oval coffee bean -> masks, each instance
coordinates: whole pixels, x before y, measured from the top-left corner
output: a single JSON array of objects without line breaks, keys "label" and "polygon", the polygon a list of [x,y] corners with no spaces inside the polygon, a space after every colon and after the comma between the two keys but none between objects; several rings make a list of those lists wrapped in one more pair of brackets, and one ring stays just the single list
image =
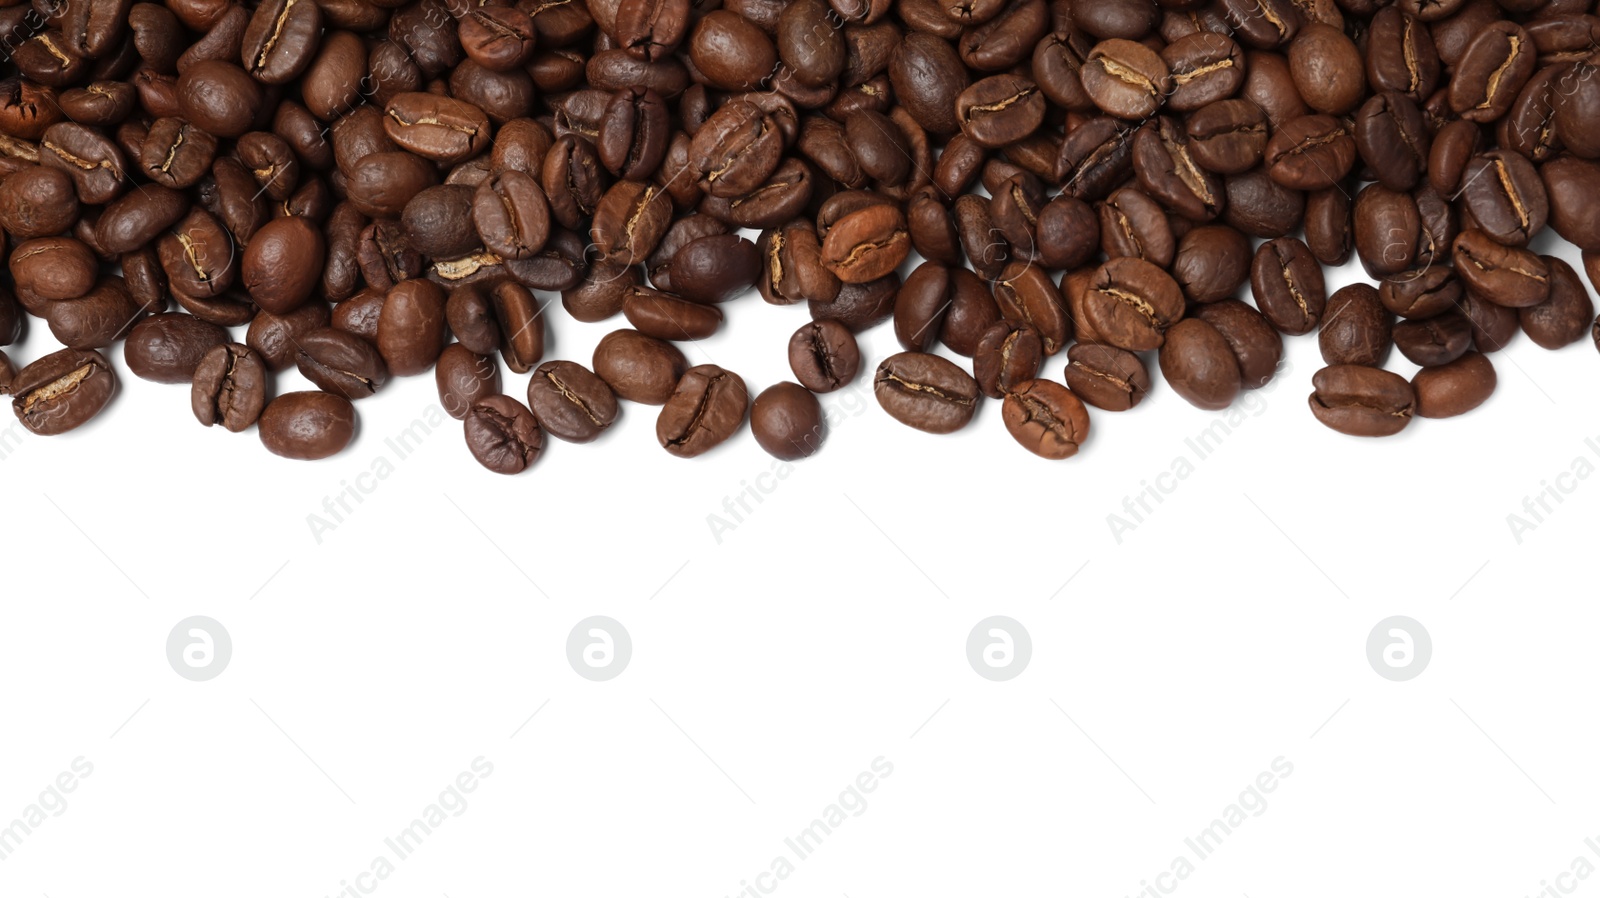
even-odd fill
[{"label": "oval coffee bean", "polygon": [[208,428],[219,423],[228,431],[236,433],[244,431],[256,423],[266,404],[270,381],[270,374],[263,360],[249,347],[234,342],[212,347],[205,355],[196,368],[191,388],[191,409],[200,423]]},{"label": "oval coffee bean", "polygon": [[459,343],[454,343],[444,349],[435,368],[435,380],[442,408],[454,419],[463,420],[474,403],[481,398],[499,394],[501,384],[499,366],[490,355],[476,353]]},{"label": "oval coffee bean", "polygon": [[1138,355],[1112,346],[1078,343],[1069,348],[1065,379],[1068,387],[1086,402],[1108,411],[1125,411],[1138,404],[1149,391],[1151,384],[1145,365]]},{"label": "oval coffee bean", "polygon": [[124,358],[131,372],[142,379],[169,384],[190,384],[200,361],[211,348],[231,342],[228,331],[222,327],[183,313],[165,313],[146,318],[131,329],[124,347]]},{"label": "oval coffee bean", "polygon": [[308,391],[284,394],[268,403],[258,420],[258,432],[263,445],[273,454],[296,460],[315,460],[330,457],[345,449],[355,436],[356,416],[354,406],[345,397],[324,392]]},{"label": "oval coffee bean", "polygon": [[975,380],[953,363],[939,356],[917,352],[902,352],[889,357],[879,365],[874,380],[874,393],[881,407],[898,421],[916,429],[935,434],[951,433],[964,427],[974,416],[980,393]]},{"label": "oval coffee bean", "polygon": [[1004,321],[995,324],[988,329],[979,343],[973,358],[974,377],[983,393],[989,397],[999,399],[1024,382],[1035,379],[1038,375],[1044,354],[1039,334],[1026,324]]},{"label": "oval coffee bean", "polygon": [[370,396],[386,382],[389,373],[382,356],[374,345],[360,336],[332,328],[324,328],[306,334],[299,342],[296,363],[301,374],[322,390],[353,400]]},{"label": "oval coffee bean", "polygon": [[1428,418],[1444,418],[1463,414],[1481,405],[1493,392],[1497,383],[1496,373],[1487,356],[1477,352],[1469,352],[1454,361],[1438,367],[1425,367],[1414,376],[1412,383],[1416,397],[1416,415]]},{"label": "oval coffee bean", "polygon": [[1059,460],[1075,456],[1088,435],[1090,420],[1083,402],[1067,388],[1052,381],[1037,379],[1023,383],[1014,391],[1007,394],[1002,404],[1002,417],[1008,431],[1024,448],[1046,459]]},{"label": "oval coffee bean", "polygon": [[1323,424],[1339,432],[1354,436],[1387,436],[1400,432],[1410,422],[1416,408],[1416,398],[1411,384],[1398,375],[1378,368],[1353,365],[1333,365],[1320,370],[1313,377],[1314,390],[1308,401],[1313,415]]},{"label": "oval coffee bean", "polygon": [[111,365],[100,353],[90,350],[63,349],[45,356],[26,366],[12,377],[9,384],[13,410],[22,425],[34,434],[48,436],[61,434],[87,423],[108,404],[117,387],[117,378]]},{"label": "oval coffee bean", "polygon": [[538,421],[528,409],[514,399],[504,395],[493,395],[478,399],[467,412],[464,422],[465,440],[472,455],[487,469],[497,474],[514,475],[520,473],[535,463],[542,451],[543,441]]},{"label": "oval coffee bean", "polygon": [[672,395],[688,366],[683,353],[670,343],[647,336],[637,331],[624,329],[611,332],[601,339],[593,354],[593,370],[620,398],[649,405],[664,405]]},{"label": "oval coffee bean", "polygon": [[1142,351],[1160,348],[1165,330],[1183,316],[1184,300],[1181,288],[1165,271],[1141,259],[1126,257],[1108,261],[1095,270],[1084,300],[1088,324],[1106,343],[1131,351]]},{"label": "oval coffee bean", "polygon": [[1221,410],[1231,405],[1241,389],[1241,375],[1239,365],[1228,342],[1216,328],[1196,317],[1180,321],[1168,329],[1159,353],[1159,362],[1163,375],[1176,392],[1191,404],[1206,410]]},{"label": "oval coffee bean", "polygon": [[529,405],[543,427],[557,438],[573,443],[588,443],[599,437],[617,418],[619,411],[616,395],[603,379],[580,365],[567,361],[550,361],[535,370],[528,386]]},{"label": "oval coffee bean", "polygon": [[832,319],[822,319],[803,325],[792,336],[788,345],[789,364],[798,381],[809,390],[816,393],[831,392],[853,381],[860,368],[861,353],[854,335],[844,324]]},{"label": "oval coffee bean", "polygon": [[1276,328],[1286,335],[1301,335],[1315,329],[1323,314],[1326,302],[1324,281],[1321,267],[1305,244],[1294,238],[1285,237],[1266,242],[1257,251],[1252,265],[1251,278],[1252,293],[1260,310]]},{"label": "oval coffee bean", "polygon": [[657,417],[656,430],[658,441],[669,453],[682,458],[696,457],[725,442],[743,425],[750,403],[747,387],[740,376],[709,363],[686,370]]}]

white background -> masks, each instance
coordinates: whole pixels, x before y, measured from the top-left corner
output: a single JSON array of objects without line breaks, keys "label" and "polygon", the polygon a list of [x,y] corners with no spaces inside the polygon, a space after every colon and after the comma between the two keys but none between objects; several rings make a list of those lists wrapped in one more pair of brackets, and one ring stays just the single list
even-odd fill
[{"label": "white background", "polygon": [[[824,451],[781,478],[748,433],[695,462],[670,457],[654,441],[655,409],[630,404],[606,438],[588,447],[551,442],[533,471],[508,479],[478,468],[450,419],[402,461],[386,443],[438,402],[431,376],[394,383],[359,405],[361,437],[345,454],[316,464],[271,457],[255,438],[197,425],[185,389],[124,378],[116,402],[90,427],[52,440],[2,428],[7,570],[1,638],[0,826],[22,812],[81,756],[94,770],[0,865],[0,895],[336,896],[347,882],[386,896],[734,896],[748,884],[792,896],[1137,895],[1279,757],[1293,770],[1189,877],[1160,883],[1188,896],[1534,895],[1548,884],[1600,894],[1600,880],[1559,879],[1600,835],[1600,775],[1594,762],[1594,564],[1600,481],[1561,478],[1573,490],[1538,523],[1522,507],[1581,459],[1600,467],[1599,359],[1590,340],[1551,354],[1522,337],[1494,359],[1501,385],[1487,406],[1459,420],[1417,421],[1399,438],[1365,442],[1324,429],[1305,406],[1319,358],[1314,336],[1291,339],[1280,379],[1240,401],[1233,431],[1119,541],[1107,523],[1222,416],[1191,408],[1162,384],[1132,413],[1093,412],[1092,437],[1079,458],[1047,463],[1014,444],[991,401],[964,433],[940,439],[895,424],[870,398],[870,367],[897,347],[887,325],[864,336],[868,375],[825,401],[833,425]],[[686,352],[741,373],[755,391],[787,377],[784,346],[807,310],[769,307],[753,295],[730,305],[724,333]],[[384,880],[356,877],[478,757],[494,766],[454,815]],[[165,656],[169,631],[192,614],[216,618],[232,636],[231,664],[209,683],[179,678]],[[580,678],[566,658],[568,632],[593,614],[620,620],[634,643],[630,665],[607,683]],[[1416,618],[1432,636],[1431,663],[1408,683],[1380,678],[1366,658],[1368,632],[1393,614]],[[1020,677],[991,683],[967,663],[968,632],[992,614],[1022,622],[1033,653]],[[881,757],[893,769],[804,862],[785,847]],[[550,357],[587,362],[608,325],[578,325],[554,305]],[[337,522],[323,504],[357,482],[371,489]],[[772,489],[735,522],[723,503],[756,483]],[[36,321],[18,364],[56,347]],[[788,854],[793,874],[757,879]],[[310,514],[337,524],[315,537]],[[1511,513],[1537,525],[1514,535]],[[736,524],[714,536],[710,514]]]}]

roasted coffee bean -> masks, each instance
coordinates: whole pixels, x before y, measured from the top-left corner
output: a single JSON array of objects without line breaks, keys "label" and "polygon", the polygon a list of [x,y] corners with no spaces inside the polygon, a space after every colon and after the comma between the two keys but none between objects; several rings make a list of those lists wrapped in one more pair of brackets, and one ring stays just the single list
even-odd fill
[{"label": "roasted coffee bean", "polygon": [[1308,194],[1306,198],[1304,229],[1306,244],[1318,261],[1327,266],[1339,266],[1347,262],[1354,248],[1354,235],[1352,215],[1352,200],[1343,187],[1337,186]]},{"label": "roasted coffee bean", "polygon": [[910,252],[910,241],[903,212],[895,205],[884,203],[862,208],[845,216],[829,228],[820,248],[823,265],[844,284],[860,284],[878,279],[894,271]]},{"label": "roasted coffee bean", "polygon": [[307,461],[338,455],[355,439],[355,407],[344,397],[326,392],[289,392],[273,400],[262,410],[258,428],[262,445],[274,455]]},{"label": "roasted coffee bean", "polygon": [[994,285],[994,297],[1004,320],[1028,326],[1038,334],[1044,354],[1048,356],[1056,354],[1072,339],[1072,323],[1064,308],[1059,291],[1042,268],[1025,262],[1012,262],[1004,270]]},{"label": "roasted coffee bean", "polygon": [[165,313],[147,318],[135,325],[129,334],[124,347],[124,359],[130,371],[138,377],[159,383],[191,384],[195,369],[205,354],[214,347],[229,343],[229,334],[224,328],[187,314]]},{"label": "roasted coffee bean", "polygon": [[1454,360],[1470,349],[1472,333],[1470,321],[1459,312],[1452,310],[1431,318],[1398,322],[1393,329],[1394,344],[1407,359],[1419,365],[1434,366],[1446,364]]},{"label": "roasted coffee bean", "polygon": [[750,411],[752,432],[762,449],[780,460],[792,461],[811,456],[819,450],[826,435],[826,425],[821,406],[813,393],[797,384],[781,381],[761,392],[755,399]]},{"label": "roasted coffee bean", "polygon": [[1136,405],[1150,390],[1150,380],[1143,362],[1136,354],[1107,345],[1079,343],[1069,348],[1065,377],[1067,386],[1087,403],[1111,411],[1125,411]]},{"label": "roasted coffee bean", "polygon": [[387,381],[389,371],[379,350],[365,338],[342,330],[327,328],[308,333],[299,340],[296,361],[300,373],[322,390],[355,400],[370,396]]},{"label": "roasted coffee bean", "polygon": [[1499,149],[1475,158],[1466,166],[1461,194],[1467,210],[1482,230],[1497,241],[1514,246],[1523,246],[1544,227],[1548,212],[1545,189],[1536,169],[1526,157]]},{"label": "roasted coffee bean", "polygon": [[1065,191],[1076,198],[1091,201],[1103,198],[1125,180],[1132,168],[1131,153],[1133,136],[1136,132],[1109,116],[1093,118],[1068,133],[1063,141],[1056,171],[1057,180],[1063,183]]},{"label": "roasted coffee bean", "polygon": [[445,348],[435,369],[436,385],[444,411],[456,420],[463,420],[475,402],[482,398],[501,393],[499,366],[491,356],[473,352],[458,342]]},{"label": "roasted coffee bean", "polygon": [[46,316],[52,335],[65,346],[76,349],[93,349],[105,347],[129,332],[142,313],[142,309],[128,292],[121,278],[113,277],[105,280],[82,297],[50,303]]},{"label": "roasted coffee bean", "polygon": [[1088,324],[1104,342],[1132,352],[1160,348],[1165,330],[1181,318],[1184,308],[1184,298],[1180,287],[1165,271],[1145,261],[1129,257],[1111,260],[1098,267],[1091,280],[1084,300]]},{"label": "roasted coffee bean", "polygon": [[1269,126],[1265,113],[1252,101],[1240,99],[1223,99],[1200,108],[1187,118],[1185,125],[1190,155],[1198,165],[1209,171],[1224,175],[1239,174],[1254,168],[1263,158],[1269,139]]},{"label": "roasted coffee bean", "polygon": [[1413,268],[1422,231],[1420,213],[1413,195],[1389,189],[1377,183],[1367,185],[1357,196],[1352,209],[1354,247],[1366,271],[1374,277],[1394,276]]},{"label": "roasted coffee bean", "polygon": [[1536,344],[1547,349],[1558,349],[1581,339],[1595,316],[1594,304],[1579,276],[1565,261],[1553,256],[1542,256],[1550,272],[1550,291],[1548,299],[1536,305],[1517,309],[1522,328]]},{"label": "roasted coffee bean", "polygon": [[1375,91],[1400,91],[1419,103],[1435,92],[1440,73],[1440,59],[1430,32],[1424,23],[1396,7],[1383,7],[1373,15],[1368,29],[1365,66],[1367,79]]},{"label": "roasted coffee bean", "polygon": [[1219,410],[1230,406],[1241,389],[1241,374],[1239,365],[1228,342],[1215,327],[1197,318],[1189,318],[1178,322],[1168,329],[1159,353],[1159,362],[1163,375],[1176,392],[1193,405],[1203,409]]},{"label": "roasted coffee bean", "polygon": [[[963,133],[982,146],[992,148],[1014,143],[1032,134],[1043,122],[1046,103],[1036,84],[1029,79],[1014,74],[999,74],[977,81],[960,93],[955,103],[956,118]],[[1159,66],[1159,57],[1154,58]]]},{"label": "roasted coffee bean", "polygon": [[237,139],[251,130],[266,103],[266,96],[259,83],[237,64],[218,60],[205,60],[192,63],[181,71],[175,86],[177,99],[184,118],[205,132],[219,138]]},{"label": "roasted coffee bean", "polygon": [[1189,151],[1187,137],[1181,126],[1170,118],[1162,117],[1140,129],[1134,142],[1132,158],[1135,172],[1144,191],[1175,213],[1194,221],[1210,221],[1220,213],[1225,198],[1221,179],[1199,166]]},{"label": "roasted coffee bean", "polygon": [[1388,436],[1399,432],[1409,423],[1416,410],[1417,400],[1411,384],[1398,375],[1378,368],[1354,365],[1332,365],[1317,372],[1313,378],[1314,391],[1308,399],[1312,414],[1323,424],[1336,431],[1353,436]]},{"label": "roasted coffee bean", "polygon": [[117,378],[111,364],[99,352],[68,348],[49,354],[24,367],[10,379],[8,392],[12,395],[13,410],[23,427],[36,435],[52,436],[67,432],[88,422],[108,404],[117,388]]},{"label": "roasted coffee bean", "polygon": [[515,282],[500,282],[490,289],[490,300],[502,338],[501,352],[511,370],[519,374],[526,373],[539,363],[544,353],[546,340],[546,317],[542,314],[543,306],[529,289]]},{"label": "roasted coffee bean", "polygon": [[1600,204],[1589,199],[1600,194],[1600,164],[1570,156],[1562,156],[1545,163],[1540,170],[1548,200],[1548,223],[1555,232],[1587,253],[1600,252]]},{"label": "roasted coffee bean", "polygon": [[741,377],[718,366],[709,364],[688,368],[664,404],[657,419],[656,430],[658,441],[669,453],[682,458],[696,457],[723,443],[743,426],[750,404],[748,391]]},{"label": "roasted coffee bean", "polygon": [[777,50],[768,34],[745,18],[727,10],[715,10],[700,17],[689,37],[688,55],[690,60],[709,86],[720,90],[745,91],[758,89],[773,72],[778,62]]},{"label": "roasted coffee bean", "polygon": [[1257,251],[1252,264],[1251,275],[1252,294],[1259,309],[1280,332],[1289,335],[1305,334],[1314,329],[1322,318],[1326,302],[1324,279],[1321,268],[1304,243],[1292,238],[1278,238],[1262,245]]},{"label": "roasted coffee bean", "polygon": [[299,341],[311,331],[330,326],[331,314],[327,304],[318,300],[314,300],[285,315],[280,316],[264,311],[257,314],[250,323],[244,342],[262,361],[270,371],[283,371],[295,364]]},{"label": "roasted coffee bean", "polygon": [[921,264],[907,276],[896,300],[894,312],[894,327],[897,340],[904,349],[926,352],[938,338],[943,321],[952,303],[953,278],[951,268],[936,262],[928,261]]},{"label": "roasted coffee bean", "polygon": [[1178,244],[1171,268],[1171,273],[1190,302],[1210,303],[1231,297],[1249,278],[1252,255],[1249,242],[1240,232],[1226,225],[1207,225],[1190,230]]},{"label": "roasted coffee bean", "polygon": [[1317,114],[1300,117],[1285,123],[1274,132],[1266,147],[1264,161],[1272,179],[1283,186],[1299,190],[1316,190],[1331,187],[1344,178],[1352,169],[1357,156],[1357,146],[1342,120],[1330,115]]},{"label": "roasted coffee bean", "polygon": [[146,185],[107,205],[95,226],[98,245],[105,252],[121,254],[135,251],[151,244],[173,227],[189,213],[191,206],[190,200],[181,192],[156,185]]},{"label": "roasted coffee bean", "polygon": [[4,352],[0,350],[0,395],[9,395],[10,385],[16,374],[17,370],[12,362]]},{"label": "roasted coffee bean", "polygon": [[1007,393],[1002,404],[1002,417],[1008,431],[1024,448],[1046,459],[1059,460],[1075,456],[1089,433],[1089,417],[1082,401],[1068,388],[1049,380],[1037,379],[1020,384],[1015,391]]},{"label": "roasted coffee bean", "polygon": [[723,320],[722,312],[714,306],[682,298],[642,286],[635,286],[626,291],[623,307],[625,318],[642,334],[664,340],[697,340],[709,338],[718,330]]},{"label": "roasted coffee bean", "polygon": [[1038,376],[1044,354],[1039,334],[1028,325],[1002,321],[995,324],[984,334],[973,357],[974,377],[983,393],[992,398],[1001,398],[1021,384]]},{"label": "roasted coffee bean", "polygon": [[899,276],[892,273],[881,278],[861,284],[844,284],[835,299],[826,303],[812,301],[807,304],[814,320],[828,318],[839,321],[854,332],[863,331],[890,317],[893,312],[901,282]]},{"label": "roasted coffee bean", "polygon": [[289,314],[310,299],[322,275],[325,256],[325,245],[322,233],[312,222],[297,216],[276,218],[259,229],[244,250],[240,279],[253,300],[262,310],[279,315]]},{"label": "roasted coffee bean", "polygon": [[1303,25],[1290,43],[1288,49],[1289,66],[1297,91],[1310,107],[1318,112],[1331,115],[1342,115],[1354,109],[1366,94],[1363,59],[1356,45],[1340,28],[1320,22],[1310,22]]},{"label": "roasted coffee bean", "polygon": [[1226,178],[1224,184],[1228,201],[1222,218],[1225,222],[1252,237],[1271,239],[1287,235],[1303,223],[1305,195],[1298,190],[1283,186],[1272,178],[1260,167],[1244,173]]},{"label": "roasted coffee bean", "polygon": [[499,350],[502,340],[500,329],[495,317],[495,312],[486,290],[474,285],[455,288],[450,292],[446,304],[446,319],[448,328],[467,349],[477,354],[491,355]]},{"label": "roasted coffee bean", "polygon": [[68,237],[48,237],[21,242],[10,255],[9,268],[18,291],[24,295],[47,301],[76,299],[88,293],[99,280],[99,263],[92,250],[81,241]]},{"label": "roasted coffee bean", "polygon": [[1463,414],[1481,405],[1493,392],[1497,384],[1497,378],[1492,364],[1486,356],[1477,352],[1468,352],[1452,362],[1434,367],[1425,367],[1413,377],[1412,384],[1416,398],[1415,415],[1427,418],[1445,418]]},{"label": "roasted coffee bean", "polygon": [[1468,288],[1491,302],[1511,308],[1520,308],[1538,305],[1550,297],[1550,270],[1543,260],[1529,250],[1498,243],[1482,230],[1472,229],[1460,232],[1452,246],[1455,271]]},{"label": "roasted coffee bean", "polygon": [[191,390],[191,408],[198,421],[207,428],[220,423],[227,431],[236,433],[244,431],[257,422],[266,404],[271,375],[262,359],[248,347],[233,342],[213,347],[204,355],[195,370]]},{"label": "roasted coffee bean", "polygon": [[690,242],[674,253],[669,264],[671,290],[686,299],[701,303],[725,303],[742,295],[756,283],[761,273],[761,257],[754,243],[736,234],[706,235]]},{"label": "roasted coffee bean", "polygon": [[1273,49],[1291,41],[1300,28],[1302,16],[1298,8],[1291,0],[1224,0],[1220,5],[1226,24],[1236,31],[1239,39],[1251,47],[1262,49]]},{"label": "roasted coffee bean", "polygon": [[342,168],[350,202],[364,214],[374,218],[398,218],[411,198],[439,181],[437,175],[429,161],[411,153],[399,151],[383,151],[364,156],[347,171]]},{"label": "roasted coffee bean", "polygon": [[804,325],[796,331],[789,341],[788,356],[790,366],[798,381],[809,390],[819,393],[837,390],[853,381],[860,368],[861,353],[854,336],[847,327],[835,320],[823,319]]},{"label": "roasted coffee bean", "polygon": [[655,61],[670,55],[679,45],[686,33],[691,20],[689,0],[623,0],[616,6],[615,35],[618,45],[644,61]]},{"label": "roasted coffee bean", "polygon": [[464,422],[465,439],[470,452],[485,468],[497,474],[514,475],[522,472],[535,463],[542,452],[543,440],[539,423],[528,409],[516,400],[503,394],[481,397],[468,409]]},{"label": "roasted coffee bean", "polygon": [[1171,74],[1163,58],[1147,46],[1126,39],[1112,38],[1095,45],[1083,66],[1080,75],[1084,90],[1097,107],[1108,114],[1124,120],[1139,120],[1154,114],[1172,90]]},{"label": "roasted coffee bean", "polygon": [[406,376],[424,373],[432,367],[442,351],[448,337],[445,306],[447,297],[444,289],[427,280],[415,279],[397,284],[388,291],[379,318],[376,345],[392,375]]},{"label": "roasted coffee bean", "polygon": [[1242,301],[1230,299],[1197,307],[1193,316],[1216,328],[1230,346],[1240,371],[1241,389],[1248,390],[1262,388],[1277,374],[1283,352],[1281,336],[1260,312]]},{"label": "roasted coffee bean", "polygon": [[1198,32],[1171,42],[1160,54],[1171,73],[1172,90],[1166,99],[1166,107],[1176,111],[1194,111],[1215,102],[1226,100],[1235,95],[1245,80],[1245,56],[1238,44],[1221,35],[1210,32]]},{"label": "roasted coffee bean", "polygon": [[670,343],[647,336],[636,330],[616,330],[602,338],[594,351],[593,370],[620,398],[648,405],[664,405],[670,397],[689,366],[681,351]]},{"label": "roasted coffee bean", "polygon": [[1386,360],[1393,342],[1394,323],[1389,312],[1380,301],[1378,291],[1369,284],[1354,283],[1335,291],[1329,298],[1318,336],[1321,355],[1327,365],[1359,365],[1381,367]]},{"label": "roasted coffee bean", "polygon": [[114,141],[102,134],[85,126],[70,122],[64,122],[52,126],[45,131],[38,148],[38,161],[44,165],[65,172],[72,181],[80,202],[93,205],[107,203],[122,195],[130,185],[125,157]]},{"label": "roasted coffee bean", "polygon": [[649,256],[671,223],[672,207],[668,195],[655,185],[634,181],[620,181],[604,194],[596,210],[589,236],[601,254],[627,260],[633,264],[642,264]]},{"label": "roasted coffee bean", "polygon": [[1397,91],[1388,91],[1374,96],[1362,105],[1356,116],[1353,133],[1358,154],[1386,188],[1401,191],[1411,190],[1418,182],[1431,153],[1431,142],[1421,110],[1410,97]]},{"label": "roasted coffee bean", "polygon": [[938,434],[954,432],[970,422],[975,413],[980,394],[976,381],[953,363],[939,356],[916,352],[902,352],[889,357],[879,365],[874,380],[874,393],[880,405],[895,419],[915,429]]},{"label": "roasted coffee bean", "polygon": [[0,226],[9,234],[20,240],[61,234],[69,230],[78,218],[79,202],[71,177],[61,169],[36,165],[21,169],[0,179]]},{"label": "roasted coffee bean", "polygon": [[168,117],[159,119],[152,123],[140,149],[138,163],[139,170],[154,182],[167,188],[184,189],[197,185],[210,170],[218,149],[217,138],[182,118]]},{"label": "roasted coffee bean", "polygon": [[595,440],[616,420],[619,411],[615,394],[605,381],[581,365],[566,361],[552,361],[541,365],[534,373],[528,388],[529,404],[540,423],[551,435],[568,442],[585,443]]},{"label": "roasted coffee bean", "polygon": [[665,156],[670,132],[669,109],[659,95],[647,88],[635,87],[616,93],[606,109],[596,141],[601,161],[613,175],[626,180],[642,180],[655,173]]},{"label": "roasted coffee bean", "polygon": [[1164,268],[1171,266],[1176,250],[1176,242],[1166,212],[1145,193],[1133,188],[1124,188],[1115,192],[1099,206],[1099,230],[1102,249],[1109,258],[1134,257]]},{"label": "roasted coffee bean", "polygon": [[400,221],[406,247],[423,256],[438,259],[453,259],[468,255],[483,246],[474,225],[474,189],[463,185],[445,184],[424,189],[405,204]]},{"label": "roasted coffee bean", "polygon": [[426,159],[443,164],[453,164],[475,156],[485,148],[490,140],[491,130],[489,119],[482,109],[468,102],[426,93],[401,93],[390,99],[385,110],[384,129],[389,138],[400,147]]},{"label": "roasted coffee bean", "polygon": [[1457,65],[1449,87],[1449,103],[1451,110],[1465,120],[1477,122],[1490,122],[1503,116],[1533,73],[1536,65],[1537,50],[1532,40],[1522,26],[1500,19],[1474,36]]}]

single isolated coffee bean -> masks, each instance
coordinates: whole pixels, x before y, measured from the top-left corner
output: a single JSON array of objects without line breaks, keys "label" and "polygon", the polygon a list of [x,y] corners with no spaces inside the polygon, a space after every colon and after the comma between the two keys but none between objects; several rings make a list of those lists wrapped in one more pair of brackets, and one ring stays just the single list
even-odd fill
[{"label": "single isolated coffee bean", "polygon": [[815,393],[832,392],[852,382],[860,369],[861,353],[854,335],[844,324],[832,319],[821,319],[802,326],[793,334],[788,345],[788,358],[791,369],[802,386]]},{"label": "single isolated coffee bean", "polygon": [[761,392],[755,399],[750,412],[752,432],[757,442],[767,452],[780,460],[791,461],[811,456],[819,450],[826,433],[826,425],[821,406],[814,394],[800,385],[790,382],[780,382]]}]

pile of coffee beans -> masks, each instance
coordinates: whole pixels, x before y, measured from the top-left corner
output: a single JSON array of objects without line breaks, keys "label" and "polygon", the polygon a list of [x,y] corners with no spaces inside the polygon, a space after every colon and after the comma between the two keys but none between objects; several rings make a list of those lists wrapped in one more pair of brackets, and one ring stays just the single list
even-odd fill
[{"label": "pile of coffee beans", "polygon": [[[1127,411],[1151,390],[1151,362],[1176,393],[1202,409],[1222,409],[1278,372],[1284,335],[1316,334],[1326,366],[1312,377],[1311,414],[1337,432],[1375,437],[1478,407],[1497,383],[1490,357],[1520,330],[1547,349],[1582,340],[1596,312],[1586,284],[1567,263],[1529,248],[1547,228],[1581,249],[1590,281],[1600,281],[1600,21],[1594,0],[259,0],[0,0],[0,214],[11,281],[0,285],[0,347],[37,318],[64,347],[18,369],[0,352],[0,387],[30,432],[59,435],[99,415],[117,391],[116,345],[134,377],[186,386],[200,424],[256,433],[273,454],[309,460],[339,453],[357,432],[356,405],[395,378],[434,373],[444,409],[462,421],[469,452],[489,470],[513,475],[536,463],[546,437],[581,443],[600,438],[630,403],[658,406],[657,440],[672,455],[698,457],[750,424],[760,446],[781,459],[803,458],[821,447],[825,420],[816,395],[850,385],[864,370],[856,333],[889,320],[903,351],[876,364],[871,388],[889,416],[931,434],[965,428],[988,399],[1021,446],[1048,459],[1072,457],[1089,434],[1089,407]],[[709,338],[752,286],[767,304],[807,304],[811,316],[786,348],[795,379],[752,394],[742,377],[715,364],[691,366],[677,344]],[[544,357],[552,318],[601,323],[622,316],[586,365]],[[1328,293],[1322,270],[1355,256],[1373,280]],[[275,375],[295,367],[316,390],[276,392]],[[1384,368],[1394,349],[1421,369],[1410,379]],[[501,363],[527,386],[504,392]]]}]

